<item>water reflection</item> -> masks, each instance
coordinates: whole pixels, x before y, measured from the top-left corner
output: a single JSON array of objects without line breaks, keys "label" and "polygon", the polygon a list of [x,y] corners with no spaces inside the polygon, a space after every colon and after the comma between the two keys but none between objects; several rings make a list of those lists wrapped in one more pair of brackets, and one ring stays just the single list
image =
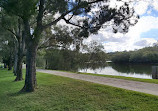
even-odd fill
[{"label": "water reflection", "polygon": [[142,64],[111,64],[111,67],[119,72],[125,73],[129,74],[127,73],[133,73],[146,74],[151,75],[152,69],[152,65],[150,64],[144,64],[146,65]]},{"label": "water reflection", "polygon": [[107,64],[91,64],[83,65],[83,67],[79,67],[81,68],[77,71],[81,72],[90,73],[110,75],[124,76],[129,77],[141,78],[152,79],[152,66],[154,65],[158,65],[156,64],[119,64],[109,63]]}]

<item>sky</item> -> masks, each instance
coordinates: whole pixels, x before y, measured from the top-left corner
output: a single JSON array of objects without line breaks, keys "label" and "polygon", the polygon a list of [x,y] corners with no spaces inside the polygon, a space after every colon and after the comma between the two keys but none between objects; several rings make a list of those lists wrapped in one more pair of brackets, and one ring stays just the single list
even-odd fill
[{"label": "sky", "polygon": [[[108,30],[104,29],[100,30],[97,35],[91,35],[87,40],[86,38],[85,42],[96,41],[101,42],[104,46],[105,51],[108,52],[123,51],[127,51],[131,50],[140,49],[146,47],[151,46],[158,41],[158,0],[139,0],[139,2],[135,3],[134,6],[136,12],[140,17],[137,24],[134,26],[130,27],[129,32],[125,34],[119,33],[115,34]],[[111,0],[114,1],[116,0]]]},{"label": "sky", "polygon": [[[136,2],[132,2],[131,7],[134,7],[135,11],[140,17],[140,18],[135,26],[130,27],[128,33],[124,34],[120,33],[115,34],[110,30],[108,28],[99,30],[97,35],[91,35],[86,39],[84,41],[86,44],[91,42],[92,41],[96,41],[102,43],[106,52],[125,51],[127,51],[139,49],[146,47],[152,46],[153,44],[158,42],[158,0],[137,0],[138,1]],[[112,7],[116,7],[116,5],[122,6],[121,5],[123,4],[119,3],[116,3],[116,0],[110,0],[110,6]],[[64,21],[60,21],[59,24],[66,25],[67,25]],[[57,18],[60,15],[58,14],[54,16]],[[98,10],[98,8],[93,9],[96,10]],[[130,1],[128,0],[122,0],[125,1]],[[135,0],[133,0],[133,1],[137,1]],[[80,15],[79,18],[81,18]]]}]

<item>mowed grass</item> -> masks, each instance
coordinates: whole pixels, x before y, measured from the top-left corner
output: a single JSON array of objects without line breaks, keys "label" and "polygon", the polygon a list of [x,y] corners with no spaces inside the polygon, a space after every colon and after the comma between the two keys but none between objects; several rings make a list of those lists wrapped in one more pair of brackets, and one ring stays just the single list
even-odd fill
[{"label": "mowed grass", "polygon": [[142,82],[153,83],[158,84],[158,79],[144,79],[140,78],[128,77],[121,76],[109,75],[98,74],[88,73],[83,73],[77,72],[77,74],[82,74],[89,75],[98,76],[105,77],[114,78],[128,80],[137,81]]},{"label": "mowed grass", "polygon": [[158,107],[158,96],[156,96],[129,91],[117,88],[86,82],[63,77],[56,76],[48,74],[41,73],[37,73],[38,88],[35,92],[29,93],[19,93],[20,89],[24,86],[24,81],[18,82],[14,82],[15,77],[13,76],[12,72],[0,69],[0,111],[157,111]]}]

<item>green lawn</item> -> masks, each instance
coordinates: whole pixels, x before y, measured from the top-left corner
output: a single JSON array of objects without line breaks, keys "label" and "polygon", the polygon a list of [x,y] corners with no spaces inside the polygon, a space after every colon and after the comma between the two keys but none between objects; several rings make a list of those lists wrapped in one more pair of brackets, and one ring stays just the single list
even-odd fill
[{"label": "green lawn", "polygon": [[129,111],[157,111],[158,107],[158,96],[154,96],[125,90],[108,86],[100,85],[92,83],[81,81],[63,77],[56,76],[48,74],[41,73],[37,73],[38,84],[38,88],[35,92],[31,93],[18,93],[19,90],[23,87],[24,81],[20,82],[15,82],[13,81],[15,78],[12,73],[5,70],[0,69],[0,111],[124,111],[122,110]]},{"label": "green lawn", "polygon": [[130,77],[119,76],[111,75],[106,75],[98,74],[86,73],[82,73],[78,72],[78,74],[83,74],[88,75],[99,76],[113,78],[123,79],[127,80],[138,81],[142,82],[153,83],[158,84],[158,79],[145,79]]}]

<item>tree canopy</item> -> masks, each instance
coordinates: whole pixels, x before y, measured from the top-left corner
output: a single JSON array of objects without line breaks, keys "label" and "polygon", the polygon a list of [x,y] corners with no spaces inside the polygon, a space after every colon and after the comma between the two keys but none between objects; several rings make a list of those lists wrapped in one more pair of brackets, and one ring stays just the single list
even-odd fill
[{"label": "tree canopy", "polygon": [[[26,56],[26,71],[25,84],[22,90],[23,91],[34,91],[37,85],[36,78],[36,58],[37,50],[43,34],[48,28],[53,28],[51,27],[57,25],[58,22],[62,20],[66,23],[72,25],[72,26],[80,28],[80,30],[78,34],[77,33],[78,37],[87,37],[91,34],[96,34],[98,30],[102,28],[106,28],[108,26],[112,29],[114,33],[120,32],[125,33],[128,31],[129,27],[137,23],[137,19],[139,18],[135,13],[134,8],[130,6],[130,2],[124,2],[124,0],[116,0],[116,2],[121,2],[122,4],[121,6],[115,7],[111,7],[110,4],[111,0],[30,0],[0,0],[0,6],[3,12],[8,14],[11,17],[15,16],[21,19],[23,28],[23,34],[25,38],[26,48],[27,51]],[[65,38],[64,41],[62,42],[65,42]]]},{"label": "tree canopy", "polygon": [[156,45],[152,47],[147,47],[136,51],[132,51],[126,52],[128,51],[122,52],[115,52],[117,53],[113,54],[112,59],[113,62],[120,63],[158,63],[158,48]]}]

